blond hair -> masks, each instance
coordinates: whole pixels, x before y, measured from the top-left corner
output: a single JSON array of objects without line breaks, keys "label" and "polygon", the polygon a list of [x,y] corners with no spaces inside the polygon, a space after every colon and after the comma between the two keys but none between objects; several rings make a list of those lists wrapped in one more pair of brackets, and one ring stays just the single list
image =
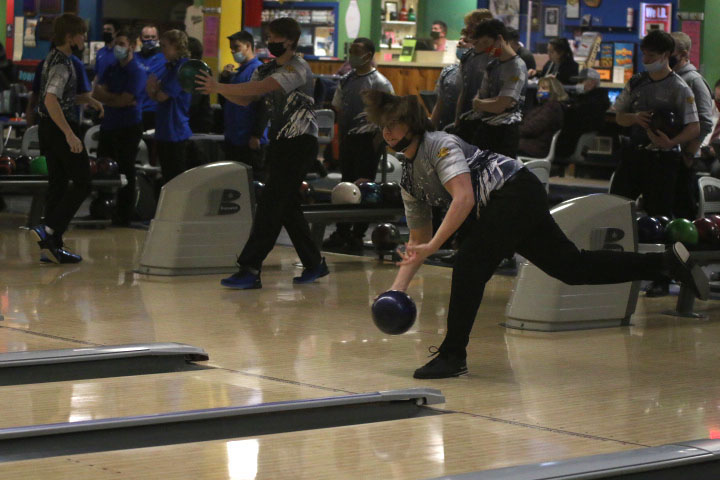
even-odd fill
[{"label": "blond hair", "polygon": [[549,90],[551,95],[551,99],[562,102],[568,99],[569,97],[567,93],[558,79],[554,77],[541,77],[538,82],[538,88],[543,87]]},{"label": "blond hair", "polygon": [[179,58],[189,57],[188,38],[187,34],[181,30],[174,29],[166,31],[162,34],[160,38],[172,44],[176,48]]}]

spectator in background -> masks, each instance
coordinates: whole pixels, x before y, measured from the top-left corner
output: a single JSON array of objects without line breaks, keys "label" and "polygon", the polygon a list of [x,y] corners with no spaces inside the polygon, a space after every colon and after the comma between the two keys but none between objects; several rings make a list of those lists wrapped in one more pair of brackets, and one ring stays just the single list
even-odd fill
[{"label": "spectator in background", "polygon": [[578,94],[570,99],[565,108],[565,123],[557,143],[556,152],[558,157],[567,157],[573,154],[580,136],[585,133],[601,130],[604,124],[606,112],[610,107],[610,103],[606,89],[598,88],[600,83],[600,75],[595,69],[584,69],[573,80],[577,81],[577,90]]},{"label": "spectator in background", "polygon": [[209,74],[198,80],[199,90],[209,93],[222,93],[227,100],[245,105],[262,98],[269,113],[268,180],[258,203],[250,235],[237,261],[239,269],[237,273],[220,281],[223,286],[239,289],[254,289],[262,287],[260,276],[263,262],[274,247],[282,227],[286,229],[304,267],[303,273],[293,279],[293,283],[300,284],[313,282],[329,273],[326,262],[312,238],[307,221],[302,211],[299,189],[308,169],[317,158],[318,148],[318,129],[313,96],[313,75],[309,66],[296,52],[301,32],[300,26],[293,18],[281,17],[268,23],[268,50],[275,58],[257,69],[250,82],[231,85],[218,83]]},{"label": "spectator in background", "polygon": [[145,71],[136,59],[134,53],[137,43],[137,33],[126,30],[118,31],[114,39],[113,56],[116,60],[105,68],[97,81],[92,95],[105,105],[105,114],[101,122],[98,149],[98,156],[111,157],[118,163],[120,173],[125,175],[128,184],[118,191],[117,208],[112,217],[114,225],[128,226],[134,213],[135,201],[135,162],[143,130],[142,125],[142,112],[138,99],[147,82]]},{"label": "spectator in background", "polygon": [[[369,38],[357,38],[351,43],[349,61],[354,69],[341,78],[333,98],[332,105],[337,114],[340,145],[340,164],[343,182],[374,181],[376,176],[384,145],[380,131],[376,125],[367,122],[361,93],[368,90],[377,90],[393,94],[393,87],[386,77],[373,68],[371,63],[375,52],[375,46]],[[323,244],[326,249],[345,249],[356,252],[363,250],[363,238],[368,226],[367,223],[358,222],[353,224],[349,223],[338,223],[336,230]]]},{"label": "spectator in background", "polygon": [[[669,59],[675,48],[674,40],[668,33],[658,30],[652,30],[643,39],[640,46],[643,56],[644,71],[633,76],[615,101],[616,119],[619,126],[630,127],[630,139],[622,143],[620,158],[609,192],[635,201],[642,193],[645,212],[651,216],[672,216],[676,205],[686,199],[678,199],[677,184],[685,164],[679,147],[700,136],[699,119],[692,90],[669,66]],[[669,128],[665,131],[651,128],[652,116],[672,111],[678,127],[673,131]],[[668,294],[668,282],[654,282],[646,290],[646,296],[660,296]]]},{"label": "spectator in background", "polygon": [[573,58],[573,54],[567,39],[559,37],[560,38],[554,38],[549,42],[547,50],[549,60],[544,66],[539,76],[541,77],[550,76],[555,76],[563,84],[575,84],[572,78],[578,76],[579,67]]},{"label": "spectator in background", "polygon": [[471,121],[480,120],[474,132],[472,144],[484,150],[489,150],[512,158],[516,158],[519,141],[519,126],[523,118],[522,111],[527,83],[527,71],[524,63],[506,42],[507,30],[504,24],[499,19],[485,20],[476,26],[472,34],[476,49],[489,52],[492,59],[488,65],[480,88],[473,101],[473,110],[467,118]]},{"label": "spectator in background", "polygon": [[90,192],[91,182],[88,154],[80,137],[79,120],[76,105],[86,103],[102,112],[103,106],[87,94],[77,95],[77,77],[70,57],[74,51],[82,51],[86,36],[87,26],[83,18],[70,14],[63,14],[55,19],[53,26],[53,41],[56,46],[48,54],[43,65],[40,86],[39,126],[38,133],[41,150],[47,159],[48,185],[44,222],[31,228],[46,259],[54,263],[77,263],[83,260],[80,256],[69,251],[64,246],[63,235],[79,207]]},{"label": "spectator in background", "polygon": [[678,178],[679,180],[677,188],[679,201],[675,207],[675,216],[693,219],[697,211],[697,187],[696,172],[705,170],[702,165],[696,163],[696,157],[705,138],[713,131],[713,93],[706,81],[689,60],[689,56],[692,45],[691,39],[685,32],[672,32],[671,36],[675,42],[675,49],[669,60],[669,65],[688,85],[693,92],[697,108],[700,126],[700,133],[698,137],[681,145],[684,163]]},{"label": "spectator in background", "polygon": [[[268,142],[265,131],[267,123],[267,114],[263,102],[259,100],[245,106],[225,100],[222,96],[218,95],[222,100],[225,130],[225,150],[226,158],[242,162],[252,166],[254,179],[265,182],[264,165],[264,147]],[[243,30],[232,34],[228,38],[233,57],[239,66],[236,70],[232,64],[226,65],[220,76],[220,83],[236,84],[249,82],[257,69],[263,63],[255,56],[254,47],[254,37],[248,32]]]},{"label": "spectator in background", "polygon": [[686,149],[684,149],[687,155],[692,156],[696,153],[704,138],[712,132],[713,120],[713,93],[709,86],[697,69],[689,60],[690,50],[692,46],[691,38],[685,32],[674,32],[670,34],[675,42],[675,49],[669,61],[670,66],[688,85],[692,90],[695,96],[695,102],[697,107],[700,124],[700,135],[696,141],[688,144]]},{"label": "spectator in background", "polygon": [[189,53],[187,35],[179,30],[169,30],[162,35],[160,43],[163,56],[167,61],[163,72],[159,78],[153,74],[148,77],[146,89],[149,98],[158,103],[157,112],[155,119],[155,142],[164,182],[168,182],[185,170],[187,165],[188,141],[192,134],[189,124],[189,111],[191,94],[182,90],[178,80],[178,72],[182,65],[187,62]]},{"label": "spectator in background", "polygon": [[513,50],[516,52],[525,63],[528,70],[528,75],[532,76],[530,72],[536,73],[536,62],[532,52],[521,44],[518,30],[508,26],[508,42]]},{"label": "spectator in background", "polygon": [[[431,115],[431,121],[437,130],[441,130],[454,123],[457,101],[460,91],[459,80],[460,66],[459,62],[447,66],[443,68],[436,83],[435,92],[437,95],[437,99]],[[456,57],[460,60],[471,47],[466,41],[464,35],[458,42],[456,50]]]},{"label": "spectator in background", "polygon": [[472,102],[482,83],[487,66],[491,59],[481,46],[477,46],[471,37],[475,27],[485,20],[492,19],[492,15],[488,9],[477,9],[465,15],[464,19],[465,27],[461,33],[472,47],[463,56],[460,61],[459,78],[459,89],[453,133],[459,136],[468,143],[472,142],[479,120],[472,120],[461,118],[464,114],[469,115],[472,111]]},{"label": "spectator in background", "polygon": [[445,51],[446,49],[447,24],[440,20],[435,20],[432,25],[430,35],[433,41],[433,46],[435,51]]},{"label": "spectator in background", "polygon": [[[160,50],[160,45],[157,27],[153,25],[147,25],[142,28],[141,39],[142,44],[140,52],[138,52],[137,59],[144,68],[147,76],[153,75],[157,77],[161,76],[165,70],[166,58]],[[143,129],[147,130],[155,128],[155,116],[158,106],[157,102],[148,96],[146,92],[142,92],[140,100],[143,113]]]},{"label": "spectator in background", "polygon": [[[201,93],[192,93],[189,111],[189,122],[190,128],[193,133],[211,133],[213,124],[213,114],[209,96]],[[202,60],[203,46],[199,39],[192,37],[188,37],[188,47],[190,58],[193,59]]]},{"label": "spectator in background", "polygon": [[95,81],[100,78],[105,69],[111,64],[115,62],[116,59],[113,53],[114,42],[114,38],[119,28],[117,22],[110,20],[106,20],[103,24],[102,40],[105,44],[102,48],[97,51],[95,62]]},{"label": "spectator in background", "polygon": [[543,77],[538,81],[537,97],[538,105],[528,112],[520,126],[519,155],[536,158],[543,158],[547,156],[550,149],[552,138],[563,126],[563,110],[561,102],[567,101],[568,96],[563,87],[557,79],[552,77]]},{"label": "spectator in background", "polygon": [[[44,61],[44,59],[38,63],[34,74],[32,86],[32,91],[28,100],[28,104],[26,108],[26,119],[28,127],[36,124],[36,117],[39,100],[39,96],[41,85],[41,77]],[[70,58],[76,74],[77,82],[77,88],[76,93],[78,96],[91,93],[92,87],[83,62],[73,53]],[[52,41],[50,45],[50,50],[54,49],[55,45]],[[76,108],[79,115],[80,105]]]}]

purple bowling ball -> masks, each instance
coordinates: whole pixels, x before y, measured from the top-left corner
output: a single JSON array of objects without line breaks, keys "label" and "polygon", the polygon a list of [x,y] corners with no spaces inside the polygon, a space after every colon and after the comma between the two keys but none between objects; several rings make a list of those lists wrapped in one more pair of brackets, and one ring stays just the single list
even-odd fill
[{"label": "purple bowling ball", "polygon": [[390,290],[379,295],[374,302],[372,306],[372,315],[375,325],[383,332],[390,335],[399,335],[408,331],[414,323],[417,315],[416,305],[410,296],[404,292],[396,290]]}]

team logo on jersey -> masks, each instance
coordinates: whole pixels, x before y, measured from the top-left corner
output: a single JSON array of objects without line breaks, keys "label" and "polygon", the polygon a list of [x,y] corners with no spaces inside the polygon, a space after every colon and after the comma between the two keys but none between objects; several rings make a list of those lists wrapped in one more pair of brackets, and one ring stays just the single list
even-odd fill
[{"label": "team logo on jersey", "polygon": [[693,104],[694,102],[694,97],[687,97],[686,101],[687,101],[688,104]]},{"label": "team logo on jersey", "polygon": [[441,159],[446,157],[449,155],[450,151],[447,147],[442,147],[438,152],[436,157]]},{"label": "team logo on jersey", "polygon": [[517,82],[521,79],[517,76],[514,77],[510,80],[513,82]]},{"label": "team logo on jersey", "polygon": [[294,67],[291,65],[286,65],[285,68],[288,72],[293,73],[296,71]]}]

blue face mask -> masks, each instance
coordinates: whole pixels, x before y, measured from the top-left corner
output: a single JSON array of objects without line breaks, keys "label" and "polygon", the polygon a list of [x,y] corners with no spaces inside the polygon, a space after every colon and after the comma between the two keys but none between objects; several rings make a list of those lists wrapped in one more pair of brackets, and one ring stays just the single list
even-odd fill
[{"label": "blue face mask", "polygon": [[546,101],[550,99],[550,92],[548,91],[538,91],[536,96],[537,100],[541,102]]},{"label": "blue face mask", "polygon": [[247,57],[243,54],[240,52],[233,52],[233,57],[235,61],[239,64],[243,64],[247,59]]},{"label": "blue face mask", "polygon": [[469,49],[467,48],[461,47],[457,47],[456,52],[456,56],[458,59],[458,60],[462,59],[462,58]]},{"label": "blue face mask", "polygon": [[113,53],[116,59],[120,61],[125,60],[127,57],[129,52],[127,47],[122,47],[117,45],[113,47]]}]

